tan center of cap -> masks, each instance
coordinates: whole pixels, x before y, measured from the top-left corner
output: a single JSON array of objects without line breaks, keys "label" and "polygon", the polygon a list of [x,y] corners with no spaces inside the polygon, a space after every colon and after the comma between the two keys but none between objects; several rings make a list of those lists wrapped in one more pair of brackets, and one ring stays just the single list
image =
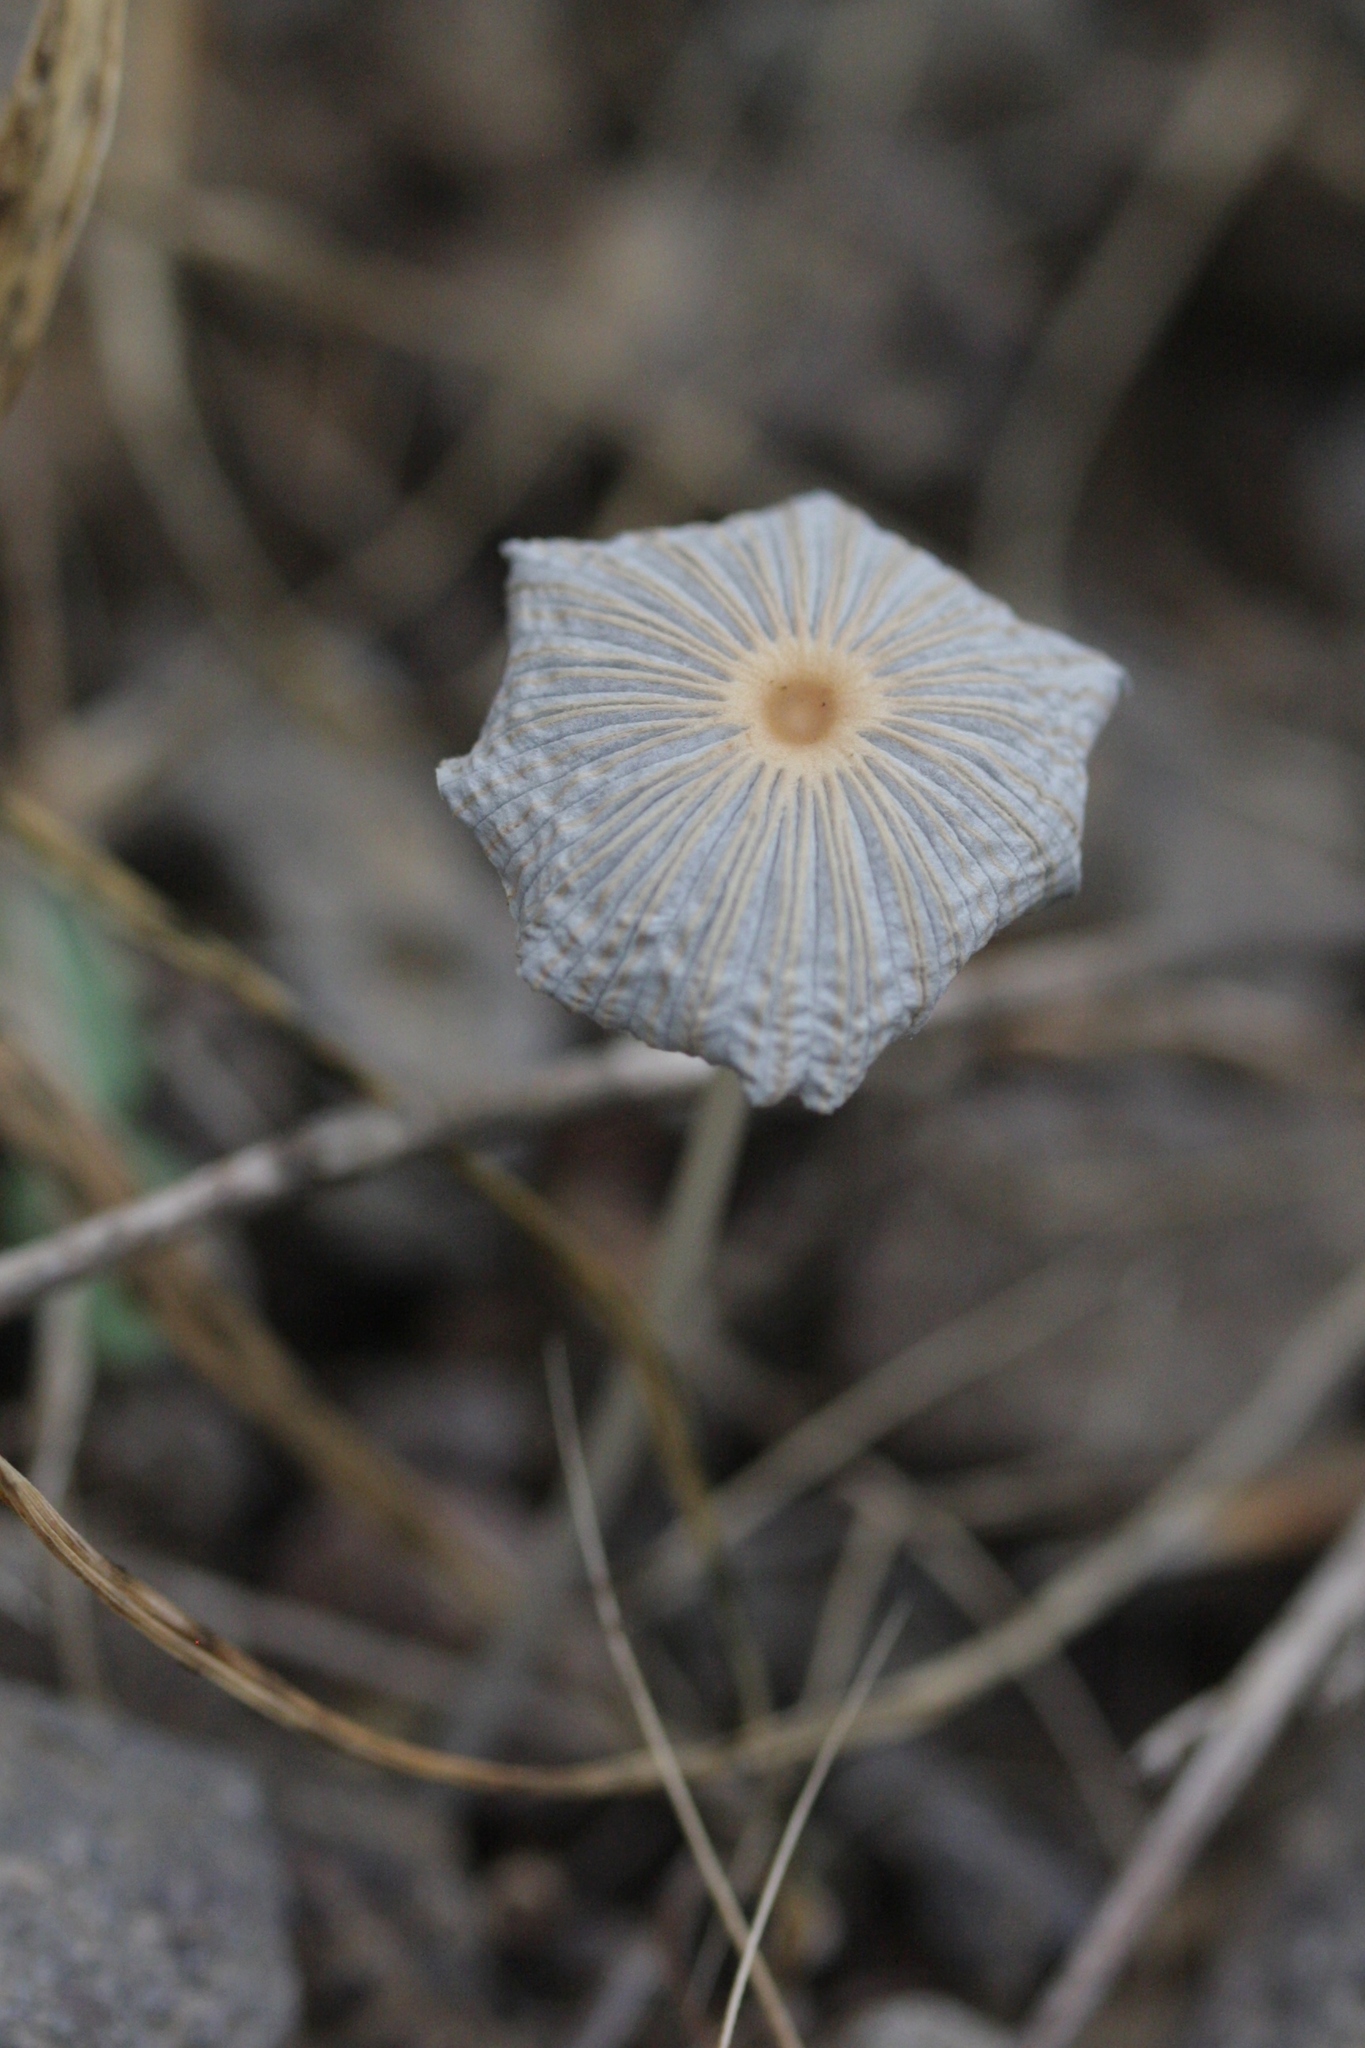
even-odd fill
[{"label": "tan center of cap", "polygon": [[809,673],[797,673],[772,682],[763,699],[763,718],[771,735],[780,742],[793,746],[813,745],[827,737],[839,716],[841,693],[837,679]]}]

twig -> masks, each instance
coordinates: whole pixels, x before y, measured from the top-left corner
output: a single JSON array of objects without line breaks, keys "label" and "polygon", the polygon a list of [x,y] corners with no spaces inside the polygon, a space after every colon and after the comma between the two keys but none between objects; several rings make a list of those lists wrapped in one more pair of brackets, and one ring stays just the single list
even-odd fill
[{"label": "twig", "polygon": [[885,1513],[855,1479],[839,1491],[850,1512],[849,1526],[822,1595],[799,1697],[803,1704],[826,1704],[837,1701],[846,1690],[858,1667],[859,1654],[890,1574],[908,1539],[904,1520]]},{"label": "twig", "polygon": [[[252,1655],[278,1661],[289,1669],[308,1671],[354,1691],[436,1713],[449,1712],[476,1679],[477,1660],[421,1639],[391,1634],[330,1607],[245,1585],[218,1573],[153,1552],[120,1546],[125,1567],[220,1636],[227,1636]],[[517,1700],[518,1710],[525,1713],[528,1736],[541,1727],[552,1730],[558,1743],[604,1746],[616,1733],[617,1716],[593,1695],[567,1699],[561,1686],[543,1683],[527,1686]],[[45,1568],[61,1569],[47,1550],[36,1552],[19,1525],[0,1525],[0,1579],[8,1605],[0,1600],[0,1610],[32,1633],[45,1633],[49,1622],[41,1575]],[[88,1590],[67,1571],[61,1571],[64,1582],[84,1596]]]},{"label": "twig", "polygon": [[1134,1766],[1144,1780],[1169,1780],[1209,1732],[1216,1721],[1222,1702],[1222,1686],[1215,1686],[1191,1697],[1144,1731],[1132,1751]]},{"label": "twig", "polygon": [[[603,1544],[580,1440],[566,1364],[561,1353],[547,1357],[547,1374],[554,1422],[572,1516],[590,1586],[608,1648],[682,1832],[695,1859],[716,1910],[741,1956],[746,1952],[752,1934],[694,1800],[625,1631]],[[776,2040],[785,2048],[800,2048],[799,2038],[764,1959],[756,1954],[752,1965],[755,1988]]]},{"label": "twig", "polygon": [[[311,1737],[359,1761],[433,1783],[479,1791],[547,1797],[596,1798],[625,1788],[617,1763],[558,1766],[506,1765],[436,1750],[385,1735],[323,1705],[181,1611],[173,1601],[108,1560],[86,1541],[7,1460],[0,1456],[0,1499],[25,1523],[47,1550],[95,1593],[99,1600],[172,1658],[276,1725]],[[658,1779],[647,1752],[629,1766],[631,1790],[649,1789]]]},{"label": "twig", "polygon": [[[0,1498],[103,1603],[169,1655],[270,1720],[365,1762],[414,1778],[457,1788],[581,1800],[648,1791],[660,1782],[649,1750],[559,1767],[504,1765],[391,1739],[324,1707],[186,1616],[161,1594],[103,1558],[9,1463],[0,1458]],[[866,1711],[850,1733],[850,1745],[863,1747],[929,1728],[1047,1655],[1118,1602],[1146,1576],[1263,1554],[1263,1534],[1238,1509],[1253,1489],[1225,1484],[1185,1504],[1174,1527],[1148,1544],[1148,1572],[1107,1570],[1108,1598],[1053,1600],[1055,1581],[1023,1605],[1011,1622],[918,1667],[890,1689],[890,1714]],[[815,1754],[830,1722],[828,1714],[773,1716],[730,1741],[688,1744],[678,1751],[679,1764],[694,1781],[750,1770],[783,1769]],[[1072,1571],[1086,1577],[1091,1559],[1082,1559]]]},{"label": "twig", "polygon": [[[132,1266],[135,1283],[181,1357],[228,1401],[263,1427],[325,1485],[368,1509],[409,1545],[449,1571],[485,1620],[502,1610],[509,1594],[509,1569],[472,1530],[467,1535],[412,1470],[369,1438],[345,1413],[319,1395],[269,1328],[186,1251],[172,1247],[142,1253]],[[0,1037],[0,1135],[30,1160],[56,1175],[78,1205],[99,1207],[128,1197],[134,1182],[120,1152],[101,1126],[73,1104],[18,1044]]]},{"label": "twig", "polygon": [[1118,405],[1152,346],[1191,287],[1235,208],[1289,140],[1307,105],[1314,76],[1302,38],[1289,33],[1285,16],[1246,6],[1231,11],[1176,102],[1135,185],[1054,314],[1036,349],[990,459],[979,500],[975,571],[988,588],[1059,618],[1064,615],[1067,554],[1086,476]]},{"label": "twig", "polygon": [[[12,832],[51,874],[104,913],[126,935],[182,971],[230,990],[245,1006],[285,1029],[318,1061],[380,1107],[395,1107],[395,1090],[355,1056],[312,1027],[294,995],[226,942],[189,937],[159,896],[114,859],[86,843],[33,798],[0,791],[0,825]],[[708,1490],[695,1462],[677,1398],[672,1359],[637,1302],[612,1271],[542,1197],[506,1169],[452,1139],[444,1148],[454,1172],[539,1249],[613,1339],[636,1372],[664,1473],[680,1506],[690,1513]]]},{"label": "twig", "polygon": [[795,1803],[772,1860],[739,1963],[722,2026],[719,2048],[730,2048],[747,1985],[759,1959],[759,1947],[792,1860],[818,1796],[869,1693],[905,1625],[907,1608],[899,1602],[886,1617],[829,1728]]},{"label": "twig", "polygon": [[45,1291],[87,1277],[146,1250],[160,1247],[213,1223],[247,1215],[307,1190],[380,1170],[444,1145],[460,1133],[525,1122],[545,1122],[621,1101],[664,1102],[693,1095],[710,1070],[702,1062],[622,1040],[601,1051],[570,1054],[517,1078],[473,1088],[435,1116],[364,1106],[324,1113],[280,1137],[259,1142],[195,1171],[164,1188],[116,1206],[31,1243],[0,1254],[0,1319],[22,1312]]},{"label": "twig", "polygon": [[1297,1705],[1315,1682],[1344,1633],[1365,1615],[1365,1510],[1360,1513],[1223,1688],[1215,1720],[1114,1885],[1022,2033],[1018,2048],[1068,2048],[1100,2005],[1156,1913],[1178,1886],[1197,1854],[1256,1771]]},{"label": "twig", "polygon": [[[703,1289],[729,1197],[748,1114],[733,1073],[716,1072],[694,1112],[661,1224],[660,1247],[650,1298],[651,1323],[664,1330]],[[575,1570],[578,1552],[572,1520],[566,1510],[551,1508],[537,1533],[522,1597],[489,1648],[482,1677],[451,1731],[457,1747],[482,1748],[493,1739],[516,1679],[540,1649]],[[636,1380],[627,1367],[615,1366],[589,1426],[586,1455],[594,1498],[604,1519],[611,1515],[627,1489],[646,1439]],[[754,1706],[763,1691],[761,1665],[757,1671],[735,1591],[722,1576],[732,1660],[742,1705]],[[714,1511],[707,1498],[705,1526],[693,1532],[693,1552],[705,1565],[708,1555],[726,1571]]]},{"label": "twig", "polygon": [[[1101,1845],[1116,1864],[1129,1851],[1147,1815],[1134,1789],[1132,1769],[1087,1685],[1066,1655],[1058,1654],[1019,1676],[1019,1689],[1072,1779]],[[888,1461],[874,1456],[852,1477],[868,1518],[879,1523],[886,1535],[897,1534],[925,1571],[976,1629],[985,1629],[1001,1621],[1020,1606],[1021,1595],[1013,1580],[971,1532]]]},{"label": "twig", "polygon": [[[1017,1362],[1042,1343],[1097,1311],[1113,1292],[1113,1282],[1088,1259],[1069,1253],[941,1328],[911,1344],[802,1421],[712,1494],[726,1542],[738,1545],[795,1498],[828,1479],[878,1441],[934,1403]],[[690,1562],[677,1530],[658,1539],[636,1582],[656,1600],[676,1597],[687,1583]]]},{"label": "twig", "polygon": [[33,1400],[34,1420],[31,1474],[34,1485],[60,1508],[69,1490],[94,1388],[93,1362],[88,1341],[89,1300],[83,1291],[73,1289],[53,1296],[46,1305],[49,1312],[40,1329]]},{"label": "twig", "polygon": [[0,126],[0,416],[9,409],[45,331],[73,247],[94,196],[113,127],[121,76],[126,0],[42,0]]}]

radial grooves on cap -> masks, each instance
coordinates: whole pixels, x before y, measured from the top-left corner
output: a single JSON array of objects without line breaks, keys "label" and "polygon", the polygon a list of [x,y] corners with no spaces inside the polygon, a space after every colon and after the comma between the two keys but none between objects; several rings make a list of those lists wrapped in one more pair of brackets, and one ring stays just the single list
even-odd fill
[{"label": "radial grooves on cap", "polygon": [[[847,1098],[886,1042],[920,1022],[957,969],[1004,921],[1077,883],[1087,753],[1119,690],[1119,670],[1058,634],[1027,626],[945,566],[824,493],[761,513],[598,543],[538,542],[511,546],[509,671],[484,732],[470,756],[444,764],[441,787],[499,868],[519,927],[522,972],[536,985],[604,1025],[736,1067],[756,1103],[794,1094],[825,1111]],[[807,692],[796,714],[774,709],[781,690]]]}]

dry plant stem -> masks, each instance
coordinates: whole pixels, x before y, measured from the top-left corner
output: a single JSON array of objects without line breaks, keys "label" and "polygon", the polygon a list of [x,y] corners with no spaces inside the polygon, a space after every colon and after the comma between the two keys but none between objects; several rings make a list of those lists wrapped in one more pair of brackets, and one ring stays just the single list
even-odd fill
[{"label": "dry plant stem", "polygon": [[50,1296],[39,1319],[35,1364],[33,1450],[31,1477],[34,1485],[60,1508],[68,1494],[94,1388],[93,1358],[88,1339],[89,1302],[84,1290],[70,1289]]},{"label": "dry plant stem", "polygon": [[871,1689],[903,1629],[907,1613],[904,1603],[898,1603],[884,1620],[822,1742],[789,1817],[770,1865],[739,1963],[722,2026],[719,2048],[730,2048],[747,1986],[758,1958],[760,1945],[785,1878],[818,1796]]},{"label": "dry plant stem", "polygon": [[[87,297],[106,396],[140,481],[160,517],[168,539],[230,642],[266,685],[305,717],[345,738],[370,746],[395,747],[404,737],[397,716],[375,691],[378,665],[355,639],[319,621],[290,592],[257,538],[203,429],[190,374],[188,339],[168,254],[105,219],[90,237],[86,268]],[[112,170],[165,181],[177,177],[190,143],[201,39],[201,0],[141,0],[130,37],[126,121],[117,139]]]},{"label": "dry plant stem", "polygon": [[1307,108],[1314,77],[1304,39],[1290,33],[1288,17],[1253,6],[1232,10],[1190,77],[1136,182],[1042,335],[991,457],[980,495],[974,571],[988,587],[1036,612],[1064,616],[1067,555],[1085,480],[1123,394],[1203,267],[1236,207],[1288,142]]},{"label": "dry plant stem", "polygon": [[121,76],[126,0],[42,0],[0,124],[0,416],[11,406],[45,330],[74,245],[93,197],[112,132]]},{"label": "dry plant stem", "polygon": [[[1115,1864],[1128,1853],[1147,1815],[1136,1793],[1133,1771],[1088,1687],[1071,1661],[1060,1653],[1019,1676],[1019,1689],[1071,1777],[1100,1844]],[[898,1536],[949,1600],[979,1631],[998,1623],[1020,1606],[1020,1590],[983,1545],[962,1525],[888,1461],[872,1457],[861,1472],[865,1516],[879,1525],[885,1536]]]},{"label": "dry plant stem", "polygon": [[1314,1684],[1343,1635],[1365,1615],[1365,1511],[1361,1512],[1223,1688],[1214,1722],[1146,1832],[1129,1862],[1023,2031],[1018,2048],[1069,2048],[1100,2005],[1157,1912],[1177,1887],[1200,1850],[1246,1786],[1295,1709]]},{"label": "dry plant stem", "polygon": [[[1090,1260],[1069,1253],[927,1337],[917,1340],[806,1418],[712,1495],[726,1543],[736,1546],[797,1497],[833,1476],[880,1439],[937,1401],[1021,1360],[1029,1351],[1098,1310],[1113,1293],[1113,1281]],[[657,1599],[676,1598],[688,1585],[689,1561],[678,1531],[670,1531],[658,1541],[641,1575],[641,1584]]]},{"label": "dry plant stem", "polygon": [[[320,1482],[373,1513],[409,1545],[453,1574],[478,1613],[487,1619],[503,1610],[511,1589],[508,1570],[486,1547],[462,1532],[443,1504],[430,1497],[417,1475],[369,1439],[346,1415],[315,1392],[298,1366],[263,1323],[189,1254],[177,1247],[143,1253],[133,1264],[133,1279],[175,1349],[187,1364],[303,1463]],[[29,1160],[54,1174],[78,1205],[98,1207],[127,1198],[134,1183],[121,1155],[103,1129],[67,1098],[15,1042],[0,1038],[0,1136]]]},{"label": "dry plant stem", "polygon": [[570,1054],[508,1082],[473,1089],[434,1116],[363,1106],[325,1113],[276,1138],[248,1146],[147,1195],[140,1196],[35,1241],[0,1254],[0,1319],[21,1312],[47,1290],[96,1273],[144,1251],[157,1248],[212,1223],[243,1216],[299,1193],[395,1165],[469,1131],[523,1122],[542,1122],[623,1100],[666,1102],[694,1094],[709,1070],[684,1056],[655,1053],[629,1040],[601,1051]]},{"label": "dry plant stem", "polygon": [[[230,1696],[277,1725],[313,1737],[355,1760],[431,1782],[485,1792],[593,1798],[616,1790],[620,1772],[612,1765],[553,1767],[504,1765],[438,1751],[382,1734],[319,1703],[183,1613],[171,1600],[101,1556],[8,1461],[0,1457],[0,1499],[25,1523],[47,1550],[93,1591],[103,1604],[179,1663],[205,1677]],[[632,1789],[649,1789],[658,1779],[647,1753],[632,1775]]]},{"label": "dry plant stem", "polygon": [[[169,1655],[280,1726],[312,1737],[356,1759],[415,1778],[456,1788],[579,1799],[640,1792],[658,1785],[656,1766],[648,1750],[564,1767],[505,1765],[394,1740],[317,1703],[184,1615],[172,1602],[105,1559],[8,1463],[0,1458],[0,1496],[47,1550],[93,1590],[101,1601]],[[1227,1485],[1183,1503],[1170,1526],[1146,1541],[1147,1571],[1135,1572],[1125,1555],[1120,1570],[1100,1556],[1098,1576],[1109,1597],[1068,1594],[1064,1581],[1089,1578],[1093,1553],[1024,1604],[1011,1624],[924,1664],[884,1691],[885,1714],[865,1711],[848,1741],[859,1748],[927,1729],[1059,1648],[1073,1634],[1113,1606],[1146,1576],[1267,1554],[1266,1531],[1249,1507],[1261,1489]],[[694,1780],[763,1769],[781,1770],[816,1753],[829,1724],[829,1715],[776,1716],[734,1741],[688,1744],[678,1754],[685,1770]],[[1364,1314],[1351,1347],[1337,1359],[1341,1379],[1365,1340]],[[1125,1546],[1143,1517],[1137,1517],[1102,1550]]]},{"label": "dry plant stem", "polygon": [[278,1027],[299,1034],[323,1067],[345,1079],[354,1079],[355,1069],[349,1054],[311,1027],[295,994],[230,943],[191,931],[162,897],[131,870],[82,835],[37,798],[12,785],[0,791],[0,825],[46,879],[122,937],[185,976],[225,990],[253,1014]]},{"label": "dry plant stem", "polygon": [[[124,1566],[219,1635],[228,1635],[243,1649],[371,1696],[447,1713],[476,1679],[477,1660],[417,1639],[392,1634],[310,1602],[249,1587],[221,1575],[153,1552],[123,1549]],[[66,1585],[85,1596],[88,1590],[44,1550],[34,1551],[20,1527],[0,1526],[0,1611],[32,1633],[46,1633],[48,1620],[40,1576],[50,1565]],[[566,1704],[563,1692],[548,1686],[528,1686],[516,1703],[531,1710],[534,1725],[564,1727]],[[617,1720],[594,1701],[584,1711],[584,1733],[591,1727],[601,1737]]]},{"label": "dry plant stem", "polygon": [[[229,989],[249,1009],[288,1030],[314,1057],[379,1107],[396,1107],[392,1087],[343,1048],[312,1028],[293,994],[227,943],[188,936],[158,895],[116,861],[75,834],[40,803],[11,789],[0,793],[0,825],[13,833],[49,874],[66,883],[82,900],[97,905],[125,934],[182,971]],[[688,1519],[704,1513],[708,1490],[695,1460],[677,1398],[672,1359],[630,1291],[537,1193],[497,1164],[451,1139],[444,1148],[454,1171],[539,1248],[626,1355],[638,1374],[663,1471]]]},{"label": "dry plant stem", "polygon": [[867,1500],[857,1484],[841,1489],[852,1519],[826,1586],[812,1639],[800,1696],[802,1704],[827,1704],[838,1700],[856,1671],[859,1654],[889,1575],[906,1543],[906,1528]]},{"label": "dry plant stem", "polygon": [[[717,1912],[741,1956],[749,1944],[750,1930],[691,1793],[625,1631],[602,1540],[581,1445],[566,1364],[561,1353],[546,1360],[553,1418],[573,1521],[590,1586],[608,1648],[686,1842],[695,1859]],[[755,1953],[752,1967],[756,1992],[776,2040],[785,2048],[799,2048],[799,2038],[765,1962]]]},{"label": "dry plant stem", "polygon": [[[667,1334],[684,1308],[704,1288],[729,1196],[747,1122],[747,1109],[733,1074],[709,1069],[710,1077],[692,1120],[661,1224],[659,1253],[650,1306],[654,1325]],[[456,1747],[482,1749],[494,1738],[519,1679],[538,1652],[578,1566],[578,1551],[572,1520],[566,1510],[553,1509],[543,1525],[519,1603],[488,1650],[482,1680],[453,1727]],[[639,1464],[648,1437],[635,1379],[628,1366],[617,1365],[610,1373],[605,1391],[589,1423],[586,1456],[594,1500],[608,1523]],[[750,1638],[727,1580],[732,1661],[741,1699],[753,1694]],[[703,1540],[713,1541],[710,1519]]]},{"label": "dry plant stem", "polygon": [[[692,1131],[667,1205],[652,1292],[653,1321],[668,1341],[675,1343],[683,1336],[686,1316],[696,1316],[748,1128],[749,1110],[739,1079],[730,1069],[720,1068],[714,1073],[696,1107]],[[728,1558],[724,1534],[710,1490],[703,1491],[689,1528],[710,1586],[736,1686],[742,1718],[748,1723],[771,1709],[767,1672]]]},{"label": "dry plant stem", "polygon": [[583,2023],[572,2037],[569,2048],[626,2048],[636,2037],[665,1982],[665,1966],[657,1937],[648,1932],[635,1936],[618,1951]]},{"label": "dry plant stem", "polygon": [[[94,1360],[89,1327],[89,1302],[84,1290],[68,1289],[45,1299],[34,1322],[34,1446],[32,1483],[60,1508],[67,1498],[94,1388]],[[43,1559],[58,1663],[66,1686],[88,1697],[99,1697],[103,1690],[90,1591],[49,1556]]]}]

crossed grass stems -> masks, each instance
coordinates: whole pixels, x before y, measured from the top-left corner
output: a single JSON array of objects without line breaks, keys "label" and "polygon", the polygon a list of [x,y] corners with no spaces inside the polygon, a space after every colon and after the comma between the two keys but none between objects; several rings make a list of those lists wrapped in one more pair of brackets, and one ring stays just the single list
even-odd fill
[{"label": "crossed grass stems", "polygon": [[[818,1704],[781,1715],[766,1713],[724,1551],[743,1526],[827,1477],[802,1451],[814,1438],[797,1429],[727,1491],[710,1492],[692,1451],[666,1345],[628,1294],[534,1192],[464,1146],[449,1152],[459,1174],[534,1241],[615,1342],[635,1373],[661,1464],[715,1595],[746,1720],[736,1738],[674,1747],[644,1690],[609,1578],[589,1473],[564,1375],[551,1360],[551,1390],[574,1527],[607,1641],[647,1742],[637,1755],[555,1770],[507,1766],[391,1740],[321,1705],[188,1620],[174,1605],[100,1556],[16,1470],[0,1461],[0,1493],[53,1554],[153,1642],[267,1716],[369,1761],[455,1785],[586,1797],[664,1784],[740,1961],[724,2026],[729,2039],[749,1973],[772,2032],[790,2048],[796,2035],[759,1949],[764,1924],[820,1783],[843,1742],[893,1741],[931,1725],[1008,1678],[1030,1683],[1065,1644],[1152,1577],[1264,1549],[1315,1500],[1320,1534],[1342,1521],[1361,1488],[1360,1458],[1267,1485],[1255,1482],[1294,1447],[1348,1379],[1365,1338],[1365,1268],[1350,1275],[1304,1324],[1245,1408],[1129,1518],[1005,1617],[952,1650],[877,1686],[876,1665],[892,1648],[896,1616],[888,1617],[837,1712]],[[1221,1694],[1205,1704],[1193,1755],[1026,2032],[1027,2048],[1063,2048],[1079,2031],[1137,1938],[1365,1602],[1365,1532],[1354,1522]],[[116,91],[123,9],[118,0],[87,0],[83,7],[44,6],[40,29],[68,35],[45,100],[53,132],[21,179],[23,214],[61,224],[38,263],[11,221],[0,264],[20,267],[31,290],[21,331],[3,335],[6,398],[17,386],[38,339],[97,173]],[[180,930],[138,881],[11,790],[2,821],[52,875],[94,900],[129,937],[302,1037],[314,1055],[376,1101],[385,1093],[338,1048],[321,1044],[289,995],[238,954]],[[1202,150],[1203,87],[1221,122],[1224,70],[1265,106],[1235,170],[1190,217],[1153,320],[1163,320],[1236,193],[1296,130],[1311,66],[1236,37],[1212,50],[1163,146]],[[269,1418],[317,1476],[401,1526],[390,1470],[255,1334],[250,1343],[229,1329],[221,1384],[250,1352]],[[688,1791],[688,1781],[739,1770],[772,1775],[804,1760],[812,1766],[772,1862],[751,1924],[745,1920]],[[1141,187],[1055,326],[1055,354],[1096,301],[1103,313],[1126,233],[1151,269]],[[667,1250],[680,1297],[700,1285],[728,1178],[712,1171],[709,1204],[681,1204]],[[618,1378],[597,1462],[609,1481],[629,1469],[639,1444],[638,1409]],[[1097,429],[1134,370],[1129,343],[1084,416],[1084,447],[1067,470],[1074,499]],[[823,1417],[831,1440],[852,1458],[875,1436],[876,1404],[864,1395],[864,1411]],[[472,1564],[417,1506],[406,1534],[468,1580]],[[1004,436],[994,502],[1016,507],[1029,464]],[[43,179],[72,124],[88,123],[57,206]],[[656,1594],[687,1578],[687,1557],[675,1541],[651,1562]],[[1037,402],[1026,390],[1016,440],[1053,443],[1046,405]],[[1054,583],[1074,513],[1071,502],[1038,521],[1054,540]],[[70,1147],[69,1105],[46,1093],[47,1138]],[[60,95],[95,51],[101,94]],[[901,1493],[905,1539],[923,1541],[935,1526]],[[101,1194],[87,1186],[84,1206],[100,1209],[132,1192],[107,1177]],[[542,1587],[564,1573],[564,1529],[547,1549]],[[192,1288],[189,1321],[201,1337],[214,1320]],[[504,1677],[525,1646],[501,1624]],[[1008,558],[983,514],[982,554]],[[714,1095],[710,1130],[726,1135]],[[45,1097],[33,1073],[27,1109]]]},{"label": "crossed grass stems", "polygon": [[[841,1748],[906,1739],[1012,1679],[1028,1688],[1073,1639],[1152,1579],[1272,1549],[1286,1537],[1337,1527],[1365,1485],[1365,1465],[1351,1453],[1266,1482],[1347,1383],[1365,1339],[1365,1266],[1348,1275],[1301,1326],[1248,1403],[1120,1525],[992,1625],[896,1677],[876,1682],[898,1628],[886,1621],[837,1709],[817,1702],[773,1714],[740,1660],[753,1654],[724,1552],[783,1504],[830,1478],[917,1407],[1024,1354],[1054,1328],[1104,1308],[1116,1278],[1068,1258],[889,1364],[793,1430],[721,1489],[709,1490],[694,1456],[667,1346],[622,1286],[524,1184],[461,1145],[450,1154],[457,1171],[539,1246],[629,1359],[692,1550],[673,1531],[636,1575],[641,1597],[677,1601],[698,1568],[732,1609],[727,1640],[745,1719],[733,1737],[674,1745],[649,1699],[620,1617],[564,1372],[551,1364],[551,1393],[574,1531],[609,1648],[646,1739],[641,1752],[566,1767],[511,1766],[387,1737],[321,1704],[183,1614],[172,1602],[99,1555],[13,1467],[0,1460],[0,1495],[58,1560],[159,1647],[267,1718],[373,1764],[463,1789],[586,1798],[664,1787],[724,1927],[740,1957],[725,2025],[728,2040],[750,1978],[771,2031],[790,2048],[797,2037],[758,1944],[817,1791]],[[1365,1604],[1365,1545],[1353,1524],[1260,1648],[1269,1677],[1239,1673],[1204,1716],[1192,1757],[1025,2036],[1031,2048],[1065,2048],[1106,1990],[1147,1923]],[[93,847],[74,861],[49,860],[50,877],[180,970],[217,982],[376,1100],[387,1091],[345,1055],[312,1035],[292,998],[229,948],[192,940],[148,890]],[[654,1305],[673,1318],[703,1281],[744,1125],[724,1079],[705,1090],[682,1173],[693,1193],[672,1207]],[[774,1855],[752,1923],[743,1916],[688,1786],[734,1772],[771,1776],[811,1766]],[[907,1490],[900,1536],[922,1554],[943,1523]],[[628,1429],[615,1484],[640,1442]],[[118,1231],[110,1233],[101,1265],[119,1256]],[[32,829],[23,835],[31,859],[39,847]]]}]

